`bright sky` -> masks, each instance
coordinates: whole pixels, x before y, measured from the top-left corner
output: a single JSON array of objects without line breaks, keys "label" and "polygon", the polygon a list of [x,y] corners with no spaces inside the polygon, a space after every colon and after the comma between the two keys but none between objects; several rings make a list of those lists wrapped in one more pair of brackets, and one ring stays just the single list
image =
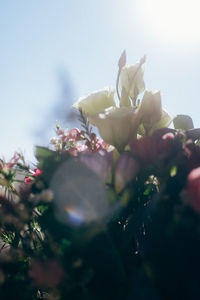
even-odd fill
[{"label": "bright sky", "polygon": [[[1,105],[0,114],[0,156],[11,157],[15,150],[22,149],[28,159],[32,159],[36,141],[35,132],[43,130],[42,125],[53,107],[60,105],[58,100],[62,91],[59,80],[59,74],[63,72],[68,74],[73,90],[72,102],[77,100],[80,96],[109,85],[115,86],[117,71],[117,62],[122,51],[126,48],[128,64],[133,64],[146,54],[145,80],[147,88],[157,89],[161,91],[163,105],[172,115],[179,114],[188,114],[192,116],[196,127],[200,127],[199,113],[200,109],[199,100],[200,74],[200,24],[198,13],[200,9],[199,0],[182,1],[178,0],[132,0],[27,0],[0,0],[0,101]],[[60,109],[67,111],[71,104],[67,98]]]}]

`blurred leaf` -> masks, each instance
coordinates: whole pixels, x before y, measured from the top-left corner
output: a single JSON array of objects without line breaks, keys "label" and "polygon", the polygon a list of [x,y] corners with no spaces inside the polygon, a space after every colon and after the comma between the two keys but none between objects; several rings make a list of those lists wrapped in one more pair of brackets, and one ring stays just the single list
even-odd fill
[{"label": "blurred leaf", "polygon": [[191,117],[187,115],[178,115],[174,118],[173,122],[174,124],[174,128],[177,129],[188,130],[194,128],[193,122]]},{"label": "blurred leaf", "polygon": [[170,176],[173,177],[177,174],[177,166],[175,165],[173,166],[172,167],[170,171]]},{"label": "blurred leaf", "polygon": [[35,155],[39,163],[38,167],[43,171],[42,177],[46,182],[50,182],[52,176],[59,165],[69,159],[70,155],[67,153],[59,153],[55,151],[53,151],[45,147],[43,147],[37,146],[36,148]]},{"label": "blurred leaf", "polygon": [[186,131],[186,135],[188,139],[192,139],[193,141],[198,140],[200,139],[200,128],[194,128],[190,129]]}]

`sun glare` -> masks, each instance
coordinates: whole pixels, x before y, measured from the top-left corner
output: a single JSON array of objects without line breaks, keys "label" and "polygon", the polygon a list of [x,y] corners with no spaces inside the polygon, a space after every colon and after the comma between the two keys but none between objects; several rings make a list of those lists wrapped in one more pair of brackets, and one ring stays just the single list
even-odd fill
[{"label": "sun glare", "polygon": [[139,8],[143,18],[144,26],[148,26],[149,30],[160,39],[163,39],[168,42],[170,41],[173,42],[195,43],[200,42],[200,0],[139,0]]}]

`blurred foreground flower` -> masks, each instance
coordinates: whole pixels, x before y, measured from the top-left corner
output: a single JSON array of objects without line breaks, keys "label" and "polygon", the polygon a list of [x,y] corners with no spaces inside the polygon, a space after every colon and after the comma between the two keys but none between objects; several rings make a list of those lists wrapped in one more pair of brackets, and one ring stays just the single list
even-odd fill
[{"label": "blurred foreground flower", "polygon": [[187,178],[187,191],[189,198],[189,203],[194,210],[199,213],[200,213],[200,167],[193,169],[189,174]]},{"label": "blurred foreground flower", "polygon": [[131,153],[128,152],[122,153],[117,161],[115,171],[115,188],[118,194],[119,193],[126,187],[126,185],[132,180],[133,180],[139,171],[140,167],[138,162],[136,161]]},{"label": "blurred foreground flower", "polygon": [[30,272],[29,270],[29,275],[33,280],[34,285],[35,285],[39,287],[51,288],[55,287],[61,283],[63,276],[63,270],[61,264],[55,259],[50,259],[44,262],[37,260],[33,259],[31,263]]},{"label": "blurred foreground flower", "polygon": [[130,144],[131,150],[136,157],[143,162],[148,163],[155,161],[167,154],[168,155],[170,155],[172,147],[174,136],[172,133],[166,133],[165,135],[161,136],[148,136],[142,137],[138,139],[133,139]]},{"label": "blurred foreground flower", "polygon": [[112,169],[113,157],[113,152],[108,152],[104,150],[101,150],[97,152],[88,152],[80,153],[79,156],[80,161],[95,173],[105,182]]}]

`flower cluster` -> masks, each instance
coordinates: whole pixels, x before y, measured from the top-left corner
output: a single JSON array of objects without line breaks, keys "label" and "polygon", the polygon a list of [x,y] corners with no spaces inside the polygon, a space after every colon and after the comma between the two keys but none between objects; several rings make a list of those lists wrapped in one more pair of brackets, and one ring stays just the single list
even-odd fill
[{"label": "flower cluster", "polygon": [[57,129],[56,131],[57,137],[55,137],[50,140],[50,144],[52,144],[53,145],[55,150],[59,152],[64,152],[69,153],[73,156],[77,156],[79,152],[82,152],[89,151],[93,152],[109,148],[109,145],[103,141],[104,140],[98,138],[95,133],[91,132],[80,131],[78,128],[74,128],[68,131],[61,129],[59,125],[57,125]]},{"label": "flower cluster", "polygon": [[[192,120],[188,115],[178,115],[173,118],[162,108],[160,92],[145,89],[144,77],[145,56],[135,65],[126,65],[126,54],[124,51],[119,59],[116,89],[108,87],[80,98],[72,107],[79,110],[82,130],[75,128],[66,130],[57,125],[55,137],[51,139],[49,147],[36,147],[35,154],[38,163],[32,168],[26,164],[22,155],[16,152],[9,162],[0,160],[0,299],[39,300],[89,299],[100,300],[157,299],[161,300],[174,299],[199,299],[200,291],[199,280],[200,258],[200,129],[194,128]],[[175,128],[167,128],[172,121]],[[98,129],[101,139],[96,133]],[[91,124],[97,128],[92,129]]]},{"label": "flower cluster", "polygon": [[[126,54],[124,51],[119,61],[119,69],[116,86],[119,103],[119,108],[116,104],[115,95],[115,91],[113,87],[108,87],[102,90],[97,91],[80,98],[73,106],[75,108],[82,111],[88,118],[91,123],[97,127],[102,138],[109,144],[114,145],[121,153],[125,147],[138,133],[141,135],[152,135],[155,130],[165,127],[168,127],[172,120],[166,111],[162,109],[160,92],[158,91],[145,90],[145,86],[143,78],[144,71],[143,66],[145,62],[145,56],[139,62],[134,65],[126,65]],[[142,101],[137,98],[143,91],[144,93]],[[121,96],[119,92],[119,86],[121,91]]]},{"label": "flower cluster", "polygon": [[32,183],[34,182],[34,177],[37,177],[41,175],[42,174],[42,170],[41,170],[37,168],[35,168],[32,172],[30,169],[31,174],[29,176],[25,176],[25,184]]}]

